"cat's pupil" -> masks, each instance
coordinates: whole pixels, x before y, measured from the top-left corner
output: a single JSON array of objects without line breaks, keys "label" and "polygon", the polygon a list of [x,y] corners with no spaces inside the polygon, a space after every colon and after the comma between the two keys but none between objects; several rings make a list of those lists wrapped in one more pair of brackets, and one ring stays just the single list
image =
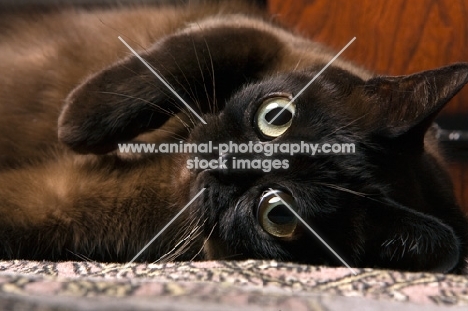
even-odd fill
[{"label": "cat's pupil", "polygon": [[254,120],[254,126],[258,131],[260,135],[263,139],[273,139],[278,137],[285,133],[289,128],[295,115],[295,104],[290,101],[289,97],[273,97],[265,99],[257,111]]},{"label": "cat's pupil", "polygon": [[279,225],[283,225],[288,224],[294,221],[294,216],[286,206],[281,204],[274,207],[268,214],[268,219],[273,223]]},{"label": "cat's pupil", "polygon": [[[291,120],[293,116],[291,112],[287,109],[281,112],[282,108],[284,107],[279,107],[269,111],[265,116],[265,120],[269,123],[270,121],[274,119],[274,121],[270,124],[277,126],[285,125],[286,124]],[[275,116],[279,115],[278,116],[278,117]]]}]

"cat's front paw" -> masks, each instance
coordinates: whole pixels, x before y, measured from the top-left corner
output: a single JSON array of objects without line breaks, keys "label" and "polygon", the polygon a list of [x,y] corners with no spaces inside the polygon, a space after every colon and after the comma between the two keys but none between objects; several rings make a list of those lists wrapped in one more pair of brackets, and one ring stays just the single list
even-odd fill
[{"label": "cat's front paw", "polygon": [[393,268],[416,271],[425,271],[440,272],[444,273],[453,271],[460,262],[461,247],[460,242],[451,228],[435,219],[427,220],[416,222],[406,225],[405,230],[396,233],[381,244],[380,254],[380,258],[386,266]]}]

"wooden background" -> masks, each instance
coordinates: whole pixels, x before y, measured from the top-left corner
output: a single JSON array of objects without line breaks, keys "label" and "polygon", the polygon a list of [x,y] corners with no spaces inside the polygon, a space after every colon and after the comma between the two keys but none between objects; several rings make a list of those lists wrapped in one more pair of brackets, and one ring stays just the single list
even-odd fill
[{"label": "wooden background", "polygon": [[[307,36],[339,51],[354,37],[356,38],[352,45],[341,55],[370,70],[381,74],[402,75],[446,65],[456,62],[468,62],[468,0],[318,0],[268,0],[269,9],[282,23],[295,29]],[[456,194],[461,204],[468,213],[468,159],[460,158],[450,163],[451,172],[454,179]],[[442,113],[446,118],[456,116],[468,130],[468,85],[444,109]]]}]

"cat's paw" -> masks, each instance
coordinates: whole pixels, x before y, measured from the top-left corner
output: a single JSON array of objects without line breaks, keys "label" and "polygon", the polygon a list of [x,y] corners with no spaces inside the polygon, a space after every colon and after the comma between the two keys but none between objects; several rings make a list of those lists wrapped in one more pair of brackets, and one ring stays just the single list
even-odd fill
[{"label": "cat's paw", "polygon": [[387,266],[393,268],[416,271],[420,270],[445,273],[453,270],[460,261],[461,249],[460,241],[456,236],[452,228],[433,218],[421,219],[419,221],[409,222],[391,237],[387,239],[381,244],[380,253],[380,260]]},{"label": "cat's paw", "polygon": [[383,204],[367,209],[365,224],[366,228],[364,237],[365,243],[365,254],[362,258],[363,265],[384,268],[411,271],[452,272],[460,271],[464,263],[463,256],[464,250],[462,242],[463,238],[457,230],[439,218],[404,207],[395,202],[387,201]]}]

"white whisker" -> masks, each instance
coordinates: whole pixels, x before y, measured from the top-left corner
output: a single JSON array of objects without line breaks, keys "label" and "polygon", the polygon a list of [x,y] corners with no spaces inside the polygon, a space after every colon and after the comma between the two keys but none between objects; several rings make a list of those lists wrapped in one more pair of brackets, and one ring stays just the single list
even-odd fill
[{"label": "white whisker", "polygon": [[185,101],[165,80],[164,78],[163,78],[138,54],[131,48],[119,35],[119,40],[121,40],[126,47],[148,68],[172,93],[190,110],[193,114],[199,118],[202,123],[206,125],[207,124],[205,120],[192,108]]},{"label": "white whisker", "polygon": [[153,237],[140,251],[123,267],[126,268],[134,262],[151,244],[169,227],[186,209],[206,190],[206,188],[202,188],[178,213]]}]

